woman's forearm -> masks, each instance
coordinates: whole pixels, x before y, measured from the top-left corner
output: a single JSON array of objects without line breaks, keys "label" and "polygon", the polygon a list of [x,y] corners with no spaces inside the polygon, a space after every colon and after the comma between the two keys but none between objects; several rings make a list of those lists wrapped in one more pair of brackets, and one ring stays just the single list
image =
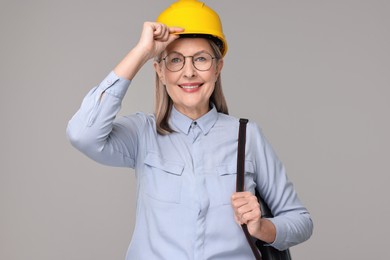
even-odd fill
[{"label": "woman's forearm", "polygon": [[126,79],[131,80],[134,78],[137,73],[148,60],[149,59],[148,54],[139,47],[137,46],[131,50],[118,64],[114,69],[115,74],[121,77]]}]

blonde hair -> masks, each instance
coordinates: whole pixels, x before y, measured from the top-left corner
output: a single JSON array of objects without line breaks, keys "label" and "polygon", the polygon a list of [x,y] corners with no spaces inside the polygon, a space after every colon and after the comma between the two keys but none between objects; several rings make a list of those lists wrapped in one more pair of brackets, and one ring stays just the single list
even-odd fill
[{"label": "blonde hair", "polygon": [[[157,132],[162,135],[166,135],[173,132],[173,131],[169,124],[169,118],[172,110],[173,102],[167,93],[165,85],[161,82],[159,78],[157,72],[156,75],[155,101],[155,112]],[[222,90],[221,73],[219,73],[215,86],[214,90],[210,98],[210,103],[213,103],[219,113],[228,114],[228,110],[227,103]],[[222,60],[222,55],[220,49],[216,43],[212,39],[207,39],[213,51],[218,63],[221,58]],[[156,61],[161,62],[162,52],[156,59]]]}]

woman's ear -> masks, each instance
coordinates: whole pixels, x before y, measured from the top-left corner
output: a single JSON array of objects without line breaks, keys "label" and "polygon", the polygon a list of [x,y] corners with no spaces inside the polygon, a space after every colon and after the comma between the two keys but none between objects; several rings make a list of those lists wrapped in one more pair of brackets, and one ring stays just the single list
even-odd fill
[{"label": "woman's ear", "polygon": [[218,62],[217,64],[216,71],[216,75],[217,79],[220,74],[222,70],[224,63],[224,61],[222,57]]},{"label": "woman's ear", "polygon": [[156,72],[158,76],[160,81],[165,85],[165,80],[164,75],[162,71],[162,67],[161,67],[159,62],[155,61],[154,61],[153,65]]}]

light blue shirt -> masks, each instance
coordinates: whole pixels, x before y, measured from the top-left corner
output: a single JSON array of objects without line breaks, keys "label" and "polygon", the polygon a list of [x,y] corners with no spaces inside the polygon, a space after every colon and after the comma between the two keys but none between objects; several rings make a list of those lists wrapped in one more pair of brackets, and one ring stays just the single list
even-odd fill
[{"label": "light blue shirt", "polygon": [[[195,121],[190,119],[173,108],[170,118],[170,125],[175,132],[167,135],[157,135],[155,116],[141,113],[115,119],[131,81],[120,78],[111,72],[100,85],[92,89],[84,99],[81,107],[68,124],[67,133],[72,144],[83,153],[100,163],[108,165],[134,168],[137,179],[137,200],[135,229],[127,253],[126,259],[133,260],[191,259],[196,260],[237,260],[254,259],[253,255],[240,226],[235,222],[231,202],[231,195],[235,192],[239,119],[218,112],[213,107],[207,114]],[[272,245],[279,249],[284,249],[305,241],[311,236],[313,226],[309,213],[299,200],[291,182],[287,178],[284,168],[257,125],[250,121],[247,128],[245,187],[253,193],[256,187],[275,215],[271,220],[276,226],[276,239]]]}]

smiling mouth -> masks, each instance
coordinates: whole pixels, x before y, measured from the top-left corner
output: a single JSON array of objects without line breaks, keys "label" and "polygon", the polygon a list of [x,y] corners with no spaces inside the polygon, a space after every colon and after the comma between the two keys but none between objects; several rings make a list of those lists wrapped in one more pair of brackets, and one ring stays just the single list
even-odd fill
[{"label": "smiling mouth", "polygon": [[195,89],[200,87],[204,84],[199,84],[193,85],[185,84],[183,85],[179,85],[180,88],[187,89]]}]

